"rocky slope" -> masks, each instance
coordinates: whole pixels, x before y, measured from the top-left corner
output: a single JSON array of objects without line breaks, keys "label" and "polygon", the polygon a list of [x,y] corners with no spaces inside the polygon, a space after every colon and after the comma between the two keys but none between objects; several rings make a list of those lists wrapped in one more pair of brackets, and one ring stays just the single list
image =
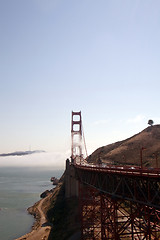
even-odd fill
[{"label": "rocky slope", "polygon": [[[88,158],[88,162],[92,162],[97,163],[99,162],[99,158],[102,162],[106,163],[119,164],[140,165],[141,151],[143,148],[142,152],[143,162],[143,166],[150,167],[156,167],[156,153],[157,155],[157,162],[159,161],[160,156],[160,125],[155,125],[149,127],[145,129],[141,132],[125,140],[121,141],[105,146],[99,148],[91,154]],[[160,162],[159,165],[158,167],[160,167]]]},{"label": "rocky slope", "polygon": [[51,198],[51,201],[49,207],[47,211],[47,217],[49,221],[53,226],[50,233],[48,240],[79,240],[80,238],[80,224],[78,203],[78,199],[76,198],[72,198],[66,199],[65,196],[65,188],[63,180],[61,186],[57,192],[56,197]]}]

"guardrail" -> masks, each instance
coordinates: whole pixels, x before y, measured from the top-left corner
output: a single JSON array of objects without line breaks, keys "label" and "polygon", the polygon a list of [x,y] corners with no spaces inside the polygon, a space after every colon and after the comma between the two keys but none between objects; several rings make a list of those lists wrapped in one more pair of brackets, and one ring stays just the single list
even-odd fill
[{"label": "guardrail", "polygon": [[152,178],[156,178],[160,177],[160,169],[158,168],[148,169],[150,168],[142,168],[135,166],[129,167],[131,166],[120,166],[108,165],[101,167],[103,166],[94,165],[78,164],[74,164],[75,167],[81,169],[88,171],[93,171],[104,172],[112,174],[120,174],[134,176],[147,177]]}]

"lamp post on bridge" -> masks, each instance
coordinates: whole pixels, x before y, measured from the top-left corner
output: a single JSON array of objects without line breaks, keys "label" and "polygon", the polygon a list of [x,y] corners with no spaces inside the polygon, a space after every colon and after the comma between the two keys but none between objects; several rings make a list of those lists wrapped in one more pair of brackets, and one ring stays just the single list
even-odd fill
[{"label": "lamp post on bridge", "polygon": [[155,152],[154,154],[153,152],[153,156],[155,156],[156,162],[156,168],[158,168],[158,158],[159,152]]},{"label": "lamp post on bridge", "polygon": [[145,149],[147,148],[141,147],[140,152],[140,156],[141,166],[141,170],[143,167],[143,150],[147,150]]},{"label": "lamp post on bridge", "polygon": [[125,164],[126,164],[126,157],[124,153],[122,156],[122,163]]},{"label": "lamp post on bridge", "polygon": [[100,168],[102,165],[102,161],[100,156],[98,159],[98,164]]}]

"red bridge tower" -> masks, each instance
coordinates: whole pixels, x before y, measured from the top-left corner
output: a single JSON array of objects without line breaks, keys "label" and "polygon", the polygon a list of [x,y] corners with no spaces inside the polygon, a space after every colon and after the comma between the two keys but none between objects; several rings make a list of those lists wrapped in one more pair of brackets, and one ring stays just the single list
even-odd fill
[{"label": "red bridge tower", "polygon": [[79,112],[73,112],[72,110],[72,114],[71,129],[71,141],[72,139],[71,148],[71,157],[73,162],[76,163],[81,163],[82,157],[82,122],[81,111]]}]

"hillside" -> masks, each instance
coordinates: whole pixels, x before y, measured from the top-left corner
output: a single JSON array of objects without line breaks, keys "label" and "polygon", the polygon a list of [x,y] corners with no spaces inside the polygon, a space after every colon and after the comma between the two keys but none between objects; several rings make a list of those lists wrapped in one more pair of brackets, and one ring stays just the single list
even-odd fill
[{"label": "hillside", "polygon": [[[150,167],[156,167],[156,159],[155,154],[156,154],[160,153],[160,125],[156,125],[148,127],[141,132],[125,140],[121,141],[101,147],[99,148],[91,154],[88,158],[88,162],[91,162],[98,163],[99,158],[104,163],[120,164],[139,165],[140,165],[140,153],[142,148],[146,148],[143,151],[143,166]],[[158,156],[158,162],[160,156],[156,155]],[[160,168],[160,164],[159,162],[159,166]]]}]

